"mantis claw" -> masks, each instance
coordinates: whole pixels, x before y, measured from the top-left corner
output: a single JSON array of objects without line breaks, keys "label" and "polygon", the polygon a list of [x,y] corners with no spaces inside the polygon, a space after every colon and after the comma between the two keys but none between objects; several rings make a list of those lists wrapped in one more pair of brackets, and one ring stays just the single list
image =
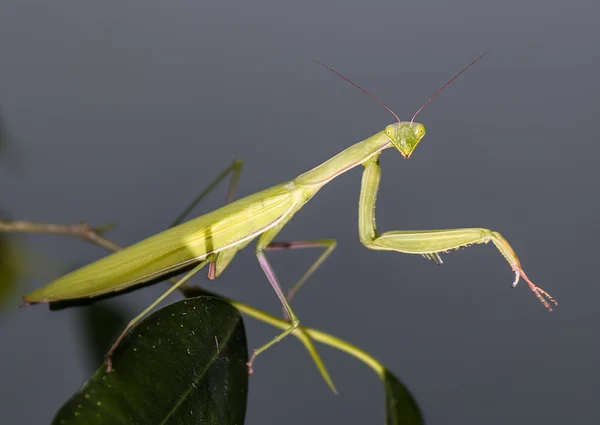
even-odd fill
[{"label": "mantis claw", "polygon": [[104,357],[104,358],[106,366],[105,370],[107,374],[113,372],[112,363],[112,355],[110,354],[106,354]]},{"label": "mantis claw", "polygon": [[533,283],[528,277],[523,270],[523,269],[516,265],[514,265],[513,270],[515,273],[515,279],[512,285],[513,289],[518,283],[520,278],[523,278],[527,283],[529,287],[540,301],[549,311],[553,310],[550,303],[554,304],[556,307],[558,304],[557,300],[544,290]]},{"label": "mantis claw", "polygon": [[517,285],[520,279],[520,277],[519,270],[513,269],[513,270],[515,274],[515,278],[512,284],[512,286],[514,289]]},{"label": "mantis claw", "polygon": [[253,352],[253,353],[249,360],[246,364],[248,368],[248,375],[252,375],[253,373],[253,364],[255,359],[258,354],[256,348]]}]

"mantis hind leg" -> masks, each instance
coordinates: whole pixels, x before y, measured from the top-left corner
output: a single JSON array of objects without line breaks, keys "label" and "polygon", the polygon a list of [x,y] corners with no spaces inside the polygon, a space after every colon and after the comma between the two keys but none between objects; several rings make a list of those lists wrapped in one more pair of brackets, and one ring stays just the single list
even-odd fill
[{"label": "mantis hind leg", "polygon": [[230,203],[233,199],[237,185],[238,184],[243,166],[243,162],[239,160],[234,160],[231,164],[222,171],[178,216],[169,227],[173,227],[183,222],[185,218],[205,196],[207,196],[231,171],[232,175],[226,197],[225,204]]},{"label": "mantis hind leg", "polygon": [[112,355],[129,330],[132,328],[160,303],[169,295],[177,289],[181,287],[181,285],[201,269],[210,261],[208,260],[204,260],[177,281],[166,291],[143,311],[133,319],[131,320],[112,346],[105,356],[106,372],[110,372],[113,370],[112,365]]},{"label": "mantis hind leg", "polygon": [[440,253],[476,244],[482,244],[492,242],[508,262],[515,274],[513,285],[514,288],[522,277],[545,307],[552,311],[550,302],[557,305],[556,300],[546,292],[531,281],[525,273],[516,254],[510,245],[500,233],[484,228],[467,228],[436,230],[391,231],[380,234],[376,230],[375,211],[375,203],[381,175],[379,160],[375,158],[365,163],[359,205],[359,237],[362,243],[368,248],[376,250],[391,250],[411,254],[419,254],[431,259],[437,263],[441,263]]}]

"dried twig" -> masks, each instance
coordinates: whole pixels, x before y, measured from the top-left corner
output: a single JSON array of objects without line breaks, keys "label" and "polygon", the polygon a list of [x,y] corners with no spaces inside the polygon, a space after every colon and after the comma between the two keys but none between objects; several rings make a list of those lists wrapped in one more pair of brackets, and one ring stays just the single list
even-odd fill
[{"label": "dried twig", "polygon": [[0,220],[0,231],[10,232],[44,233],[65,235],[77,237],[102,247],[110,251],[118,251],[123,248],[105,238],[100,235],[98,228],[93,228],[89,226],[87,222],[82,222],[68,225],[64,225],[48,223],[40,223],[17,220]]}]

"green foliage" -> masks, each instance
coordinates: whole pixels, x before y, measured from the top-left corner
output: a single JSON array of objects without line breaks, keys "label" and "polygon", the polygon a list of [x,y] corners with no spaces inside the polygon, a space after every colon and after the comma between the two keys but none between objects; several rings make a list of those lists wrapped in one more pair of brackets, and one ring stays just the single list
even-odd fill
[{"label": "green foliage", "polygon": [[[125,327],[126,317],[124,311],[102,301],[93,304],[84,310],[83,321],[83,328],[87,335],[88,345],[93,356],[94,362],[101,358],[121,330]],[[398,379],[395,375],[374,359],[371,358],[372,363],[368,361],[364,362],[374,368],[384,383],[386,414],[386,425],[423,425],[424,421],[420,410],[415,400],[409,391]],[[185,291],[190,300],[202,298],[208,298],[213,300],[220,299],[224,302],[232,303],[243,311],[250,308],[233,301],[218,297],[202,288],[194,286]],[[309,335],[313,335],[317,341],[339,348],[345,343],[334,337],[337,342],[332,343],[332,339],[320,332],[304,327],[305,335],[295,334],[302,342],[306,343],[305,338]],[[265,313],[261,313],[262,319],[274,325],[273,321],[280,321],[274,316],[267,320],[270,316]],[[177,333],[177,323],[172,323],[174,333]],[[237,349],[246,351],[246,347],[238,346]],[[130,331],[133,335],[136,331],[137,327]],[[319,335],[326,336],[320,339]],[[214,407],[208,406],[209,409]]]},{"label": "green foliage", "polygon": [[409,391],[389,370],[385,369],[383,375],[384,386],[386,398],[386,425],[423,425],[424,421],[418,405]]},{"label": "green foliage", "polygon": [[0,233],[0,309],[11,300],[19,283],[19,280],[23,277],[25,261],[23,253],[18,244],[16,238],[9,235]]},{"label": "green foliage", "polygon": [[225,301],[211,297],[197,297],[180,301],[164,308],[148,317],[131,330],[120,344],[113,357],[114,372],[106,373],[103,364],[60,409],[52,423],[57,425],[76,424],[187,424],[243,425],[245,415],[248,385],[246,338],[242,320],[237,310]]}]

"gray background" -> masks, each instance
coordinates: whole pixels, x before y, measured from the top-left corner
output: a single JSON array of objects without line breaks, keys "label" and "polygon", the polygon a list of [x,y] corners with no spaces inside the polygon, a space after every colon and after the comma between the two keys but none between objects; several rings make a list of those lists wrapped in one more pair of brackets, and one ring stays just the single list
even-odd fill
[{"label": "gray background", "polygon": [[[246,160],[239,195],[245,195],[293,177],[394,121],[387,112],[360,92],[309,61],[314,58],[329,63],[377,95],[407,120],[432,92],[479,53],[494,50],[425,109],[419,118],[429,131],[409,162],[390,150],[382,156],[383,178],[377,211],[379,230],[486,226],[503,233],[517,251],[529,276],[561,301],[556,312],[547,313],[524,284],[511,290],[512,271],[493,246],[480,246],[447,255],[441,268],[417,256],[369,251],[358,242],[356,226],[360,171],[356,169],[326,186],[283,231],[280,239],[337,238],[340,246],[294,302],[302,322],[350,340],[379,358],[412,389],[430,424],[591,424],[600,422],[597,320],[599,316],[597,172],[600,58],[598,53],[600,8],[596,1],[262,1],[45,1],[3,0],[0,9],[0,107],[10,139],[0,176],[1,206],[15,218],[64,223],[86,220],[94,224],[119,221],[110,237],[126,245],[163,229],[197,192],[235,157]],[[0,319],[0,409],[4,423],[44,424],[90,373],[78,310],[54,312],[40,307],[8,310]],[[260,358],[250,384],[247,424],[359,424],[384,422],[383,389],[375,375],[360,362],[325,347],[321,351],[340,392],[335,397],[322,381],[300,343],[290,338]],[[30,274],[18,293],[37,288],[69,267],[104,256],[102,249],[62,237],[34,235],[23,238],[32,254]],[[251,250],[241,253],[220,280],[206,286],[276,314],[280,307]],[[317,252],[273,253],[270,258],[284,283],[293,283]],[[165,288],[159,284],[118,299],[131,318]],[[274,334],[274,329],[247,319],[250,347],[256,347]],[[223,202],[224,186],[196,211],[206,212]]]}]

